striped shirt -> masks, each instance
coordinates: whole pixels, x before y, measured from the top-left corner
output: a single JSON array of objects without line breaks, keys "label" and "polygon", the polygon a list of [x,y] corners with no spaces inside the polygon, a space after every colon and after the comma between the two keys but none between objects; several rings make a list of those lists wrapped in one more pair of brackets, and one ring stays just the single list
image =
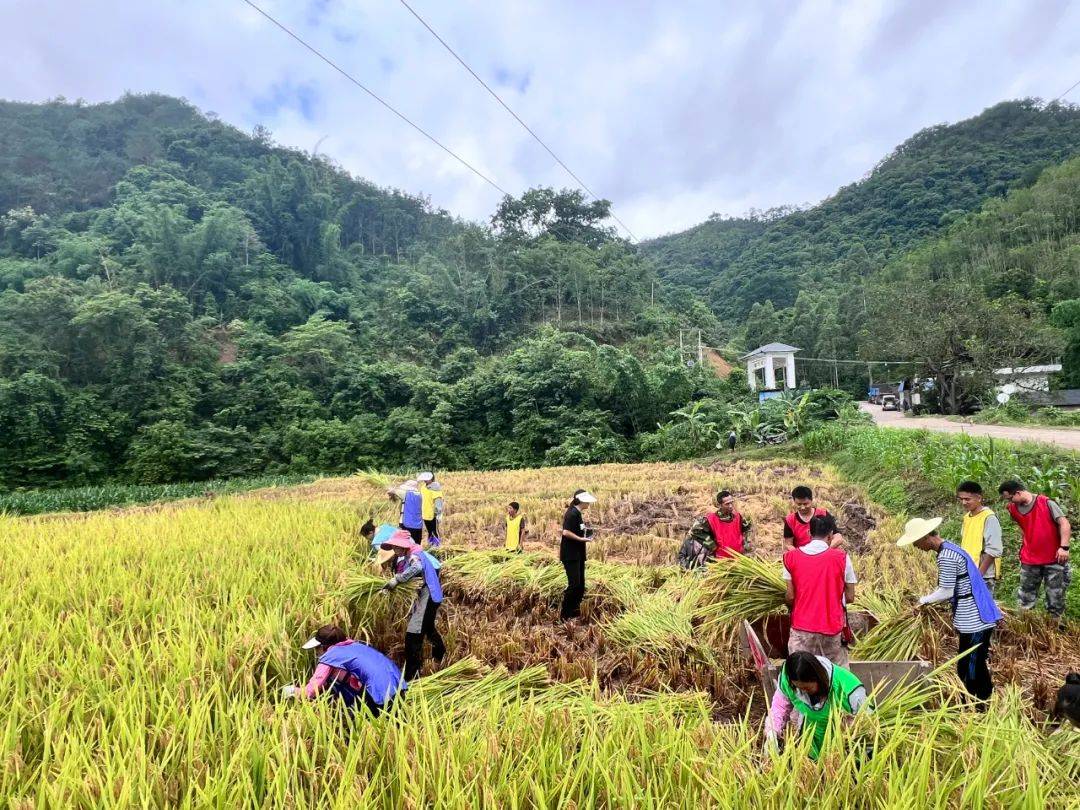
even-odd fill
[{"label": "striped shirt", "polygon": [[938,575],[938,586],[936,591],[922,598],[920,602],[927,603],[952,599],[955,605],[952,622],[955,629],[961,633],[973,633],[996,626],[982,620],[972,593],[972,589],[964,557],[955,551],[943,548],[938,553],[937,559]]}]

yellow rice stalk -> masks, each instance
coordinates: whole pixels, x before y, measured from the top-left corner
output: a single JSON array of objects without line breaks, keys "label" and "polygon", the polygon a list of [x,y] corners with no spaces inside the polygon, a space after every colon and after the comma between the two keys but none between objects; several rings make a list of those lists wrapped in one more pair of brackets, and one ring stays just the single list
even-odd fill
[{"label": "yellow rice stalk", "polygon": [[737,555],[732,558],[719,560],[707,568],[702,584],[702,603],[697,613],[711,625],[722,626],[744,620],[752,621],[785,609],[786,584],[782,578],[780,564],[744,555]]}]

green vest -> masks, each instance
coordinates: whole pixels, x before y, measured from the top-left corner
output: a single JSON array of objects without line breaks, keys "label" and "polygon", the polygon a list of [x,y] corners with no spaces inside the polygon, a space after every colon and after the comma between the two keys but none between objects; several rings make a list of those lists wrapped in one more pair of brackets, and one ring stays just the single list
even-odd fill
[{"label": "green vest", "polygon": [[838,707],[850,714],[854,713],[850,700],[851,694],[858,688],[862,687],[861,681],[850,671],[834,664],[832,668],[831,682],[828,696],[819,708],[814,708],[797,696],[798,692],[788,681],[785,668],[781,667],[778,687],[804,718],[804,726],[814,734],[811,749],[811,758],[817,759],[824,740],[830,714],[834,708]]}]

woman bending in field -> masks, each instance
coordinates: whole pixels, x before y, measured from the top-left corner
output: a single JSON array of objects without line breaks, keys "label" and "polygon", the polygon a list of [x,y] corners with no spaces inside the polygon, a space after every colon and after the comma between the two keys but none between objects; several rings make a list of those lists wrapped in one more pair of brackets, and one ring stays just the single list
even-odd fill
[{"label": "woman bending in field", "polygon": [[407,684],[397,666],[382,653],[367,645],[348,638],[342,629],[335,625],[324,625],[303,645],[303,649],[315,649],[320,657],[314,673],[304,688],[285,686],[283,692],[284,696],[302,699],[313,699],[323,694],[335,697],[351,709],[360,702],[375,716],[388,709],[396,698],[407,689]]},{"label": "woman bending in field", "polygon": [[800,651],[790,654],[781,669],[778,687],[774,695],[767,722],[767,733],[770,743],[775,745],[788,726],[802,727],[806,733],[813,734],[810,757],[816,760],[820,753],[830,719],[835,714],[852,715],[867,707],[867,694],[860,680],[848,670],[833,663],[827,658]]}]

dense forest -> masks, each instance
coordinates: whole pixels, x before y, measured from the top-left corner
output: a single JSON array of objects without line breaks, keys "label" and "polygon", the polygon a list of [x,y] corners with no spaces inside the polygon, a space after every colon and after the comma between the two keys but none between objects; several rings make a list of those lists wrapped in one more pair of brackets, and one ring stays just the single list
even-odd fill
[{"label": "dense forest", "polygon": [[[1080,110],[1010,101],[969,121],[919,132],[866,177],[815,208],[718,220],[637,248],[619,239],[608,223],[608,204],[568,191],[537,189],[503,200],[486,224],[462,222],[416,195],[375,187],[319,157],[279,147],[263,128],[246,135],[176,99],[149,94],[98,105],[0,103],[0,488],[121,481],[147,483],[283,473],[346,472],[365,467],[491,467],[681,457],[708,450],[730,425],[752,438],[773,423],[792,430],[841,403],[832,395],[755,411],[740,373],[727,380],[681,361],[678,330],[702,329],[707,341],[734,351],[776,339],[819,357],[908,357],[937,379],[943,408],[962,408],[985,390],[987,367],[1063,352],[1067,368],[1062,384],[1080,385],[1080,159]],[[802,373],[814,384],[833,380],[832,373],[808,362]],[[852,393],[866,383],[864,370],[839,376]]]},{"label": "dense forest", "polygon": [[[965,122],[928,128],[902,144],[863,180],[841,189],[825,202],[805,210],[781,209],[733,219],[715,217],[691,230],[647,242],[642,249],[655,260],[661,279],[705,296],[736,346],[752,347],[775,339],[791,343],[813,358],[915,359],[913,366],[892,373],[940,372],[942,343],[925,351],[919,333],[936,323],[920,312],[944,313],[937,303],[966,297],[972,304],[964,312],[977,323],[989,305],[1001,310],[991,321],[1016,327],[1012,335],[1029,333],[1031,342],[985,332],[964,349],[954,339],[947,349],[962,361],[979,354],[981,370],[991,362],[1043,360],[1060,349],[1060,340],[1042,330],[1048,319],[1069,328],[1079,273],[1075,245],[1077,188],[1073,174],[1056,174],[1036,193],[1026,194],[1044,171],[1080,153],[1080,107],[1015,100],[1002,103]],[[810,383],[833,379],[833,368],[821,363],[802,366]],[[866,368],[841,370],[841,377],[853,391],[866,385]],[[1080,378],[1074,344],[1064,385]],[[984,380],[977,374],[956,397],[969,399]],[[948,278],[949,290],[921,283],[929,273]],[[920,249],[940,238],[942,242],[927,254]],[[967,250],[949,252],[954,244],[969,245]],[[990,345],[1003,349],[992,353],[980,350]],[[1003,207],[998,206],[1010,192],[1014,197]],[[980,254],[980,243],[994,254]]]},{"label": "dense forest", "polygon": [[460,222],[417,197],[356,180],[326,160],[279,148],[264,130],[248,136],[166,96],[127,96],[115,104],[0,104],[0,485],[8,487],[115,480],[143,482],[412,465],[485,467],[624,459],[638,454],[638,437],[695,397],[746,391],[680,365],[674,349],[679,324],[715,329],[715,317],[687,293],[665,297],[648,262],[606,227],[607,203],[587,202],[577,193],[538,189],[502,202],[489,227]]}]

